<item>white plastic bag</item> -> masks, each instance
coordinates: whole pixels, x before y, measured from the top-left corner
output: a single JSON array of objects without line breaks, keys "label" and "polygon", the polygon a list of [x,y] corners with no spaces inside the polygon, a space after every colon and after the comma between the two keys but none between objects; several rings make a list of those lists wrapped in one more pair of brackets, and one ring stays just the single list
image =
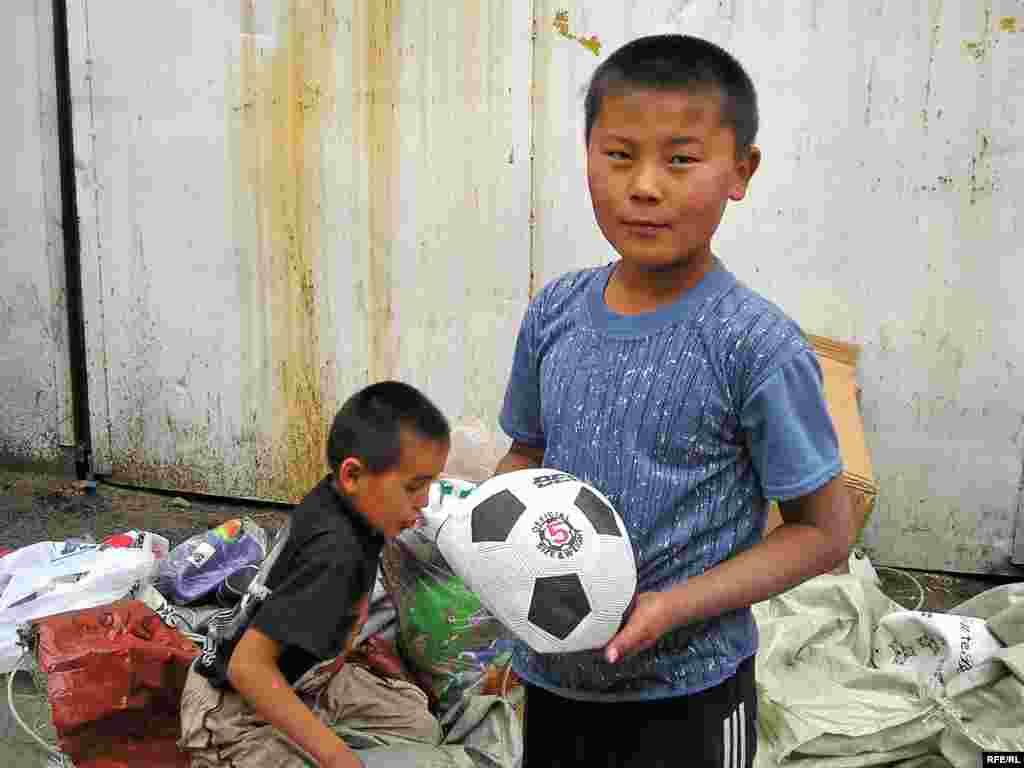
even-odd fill
[{"label": "white plastic bag", "polygon": [[52,542],[40,542],[17,550],[0,560],[0,612],[25,599],[38,589],[45,589],[48,583],[63,580],[73,580],[76,575],[85,573],[91,568],[97,554],[95,545],[80,547],[68,554],[62,554],[62,543]]},{"label": "white plastic bag", "polygon": [[0,673],[10,672],[22,652],[17,643],[17,627],[32,620],[61,613],[104,605],[126,597],[135,589],[151,581],[158,563],[155,553],[160,553],[161,547],[82,546],[69,555],[61,555],[62,543],[44,542],[27,548],[32,551],[19,555],[20,550],[0,559],[0,572],[12,577],[4,592],[0,612]]}]

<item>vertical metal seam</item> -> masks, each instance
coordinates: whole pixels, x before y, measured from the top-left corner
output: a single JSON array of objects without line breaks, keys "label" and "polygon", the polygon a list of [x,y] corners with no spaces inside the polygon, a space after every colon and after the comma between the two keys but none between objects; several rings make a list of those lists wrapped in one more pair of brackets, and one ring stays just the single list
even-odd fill
[{"label": "vertical metal seam", "polygon": [[535,286],[536,217],[535,213],[536,191],[535,143],[536,123],[536,50],[538,33],[537,12],[538,0],[531,0],[530,8],[531,16],[529,82],[529,133],[528,137],[529,147],[528,153],[529,159],[529,203],[528,220],[529,234],[528,257],[528,299],[533,300]]},{"label": "vertical metal seam", "polygon": [[93,182],[94,210],[94,225],[96,229],[98,298],[100,351],[98,364],[102,367],[102,377],[106,411],[106,423],[108,459],[112,461],[114,449],[113,429],[111,415],[109,363],[106,330],[105,303],[105,290],[102,251],[100,192],[101,187],[97,170],[95,102],[93,72],[93,56],[89,26],[88,0],[82,0],[82,6],[86,51],[86,79],[88,94],[90,122],[89,131]]},{"label": "vertical metal seam", "polygon": [[67,0],[53,0],[52,7],[54,74],[57,104],[58,163],[61,206],[61,226],[63,234],[66,310],[68,326],[68,345],[67,352],[70,371],[72,417],[75,448],[75,467],[77,479],[87,479],[93,470],[93,453],[89,395],[81,257],[80,232],[75,168],[72,93],[71,84]]}]

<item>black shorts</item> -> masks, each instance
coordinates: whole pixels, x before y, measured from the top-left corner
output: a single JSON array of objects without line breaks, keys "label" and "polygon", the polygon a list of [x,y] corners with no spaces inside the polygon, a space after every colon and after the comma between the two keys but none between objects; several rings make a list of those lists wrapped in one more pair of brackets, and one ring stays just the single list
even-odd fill
[{"label": "black shorts", "polygon": [[567,699],[535,686],[525,685],[524,768],[556,768],[568,766],[627,768],[691,767],[696,768],[752,768],[757,744],[756,728],[757,704],[753,656],[740,664],[735,674],[715,687],[685,697],[625,703],[583,702]]}]

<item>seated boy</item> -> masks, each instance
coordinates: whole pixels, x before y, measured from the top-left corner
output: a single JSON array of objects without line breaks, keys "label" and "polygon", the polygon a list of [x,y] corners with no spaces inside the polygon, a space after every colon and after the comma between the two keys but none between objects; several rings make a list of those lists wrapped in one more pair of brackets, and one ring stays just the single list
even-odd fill
[{"label": "seated boy", "polygon": [[426,694],[410,683],[378,677],[363,667],[342,663],[366,618],[368,596],[373,587],[383,541],[415,525],[428,501],[428,488],[444,467],[450,446],[450,428],[442,413],[417,389],[399,382],[381,382],[356,393],[340,408],[330,432],[326,454],[330,472],[293,510],[278,557],[269,567],[265,586],[270,592],[232,645],[230,641],[215,644],[190,669],[181,702],[182,735],[178,745],[191,756],[192,766],[325,766],[350,768],[362,763],[331,727],[339,725],[436,744],[441,740],[440,726],[428,710]]}]

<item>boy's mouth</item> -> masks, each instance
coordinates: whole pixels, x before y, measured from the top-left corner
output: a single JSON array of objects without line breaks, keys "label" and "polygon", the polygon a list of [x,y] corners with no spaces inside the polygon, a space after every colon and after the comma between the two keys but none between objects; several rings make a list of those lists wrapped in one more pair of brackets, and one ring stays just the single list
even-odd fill
[{"label": "boy's mouth", "polygon": [[669,229],[669,225],[651,220],[624,220],[623,225],[631,232],[642,235],[654,235],[665,230]]}]

